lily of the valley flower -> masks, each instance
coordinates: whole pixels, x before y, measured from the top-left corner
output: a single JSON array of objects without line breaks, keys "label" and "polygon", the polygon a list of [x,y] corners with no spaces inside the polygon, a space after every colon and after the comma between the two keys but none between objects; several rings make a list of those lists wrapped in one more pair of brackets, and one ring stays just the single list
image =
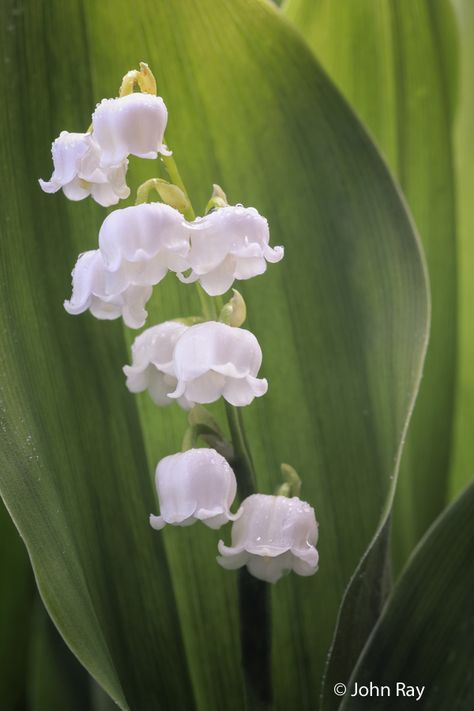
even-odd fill
[{"label": "lily of the valley flower", "polygon": [[229,511],[236,494],[236,481],[234,473],[225,458],[213,449],[191,449],[185,452],[165,457],[157,466],[155,481],[160,505],[160,516],[150,515],[150,525],[158,530],[169,524],[181,526],[188,526],[199,520],[212,529],[216,529],[230,520],[235,520],[238,515],[234,515]]},{"label": "lily of the valley flower", "polygon": [[267,221],[255,208],[248,208],[239,205],[220,208],[189,224],[191,235],[191,248],[187,262],[192,270],[188,276],[180,276],[181,280],[187,283],[199,280],[205,291],[212,296],[224,294],[232,285],[235,279],[245,280],[265,272],[268,262],[274,263],[280,261],[284,255],[284,248],[279,246],[272,249],[269,245],[269,229]]},{"label": "lily of the valley flower", "polygon": [[317,542],[318,532],[314,509],[308,504],[297,497],[275,496],[254,494],[244,500],[239,511],[241,515],[232,525],[232,547],[227,546],[219,540],[218,548],[220,555],[217,560],[221,566],[227,569],[236,569],[246,565],[249,572],[256,577],[270,583],[277,582],[283,575],[291,570],[302,576],[309,576],[316,572],[319,558],[315,546]]},{"label": "lily of the valley flower", "polygon": [[[176,388],[177,382],[173,357],[174,350],[177,340],[190,327],[175,321],[168,321],[146,330],[136,338],[132,346],[132,366],[124,366],[123,370],[127,378],[126,383],[127,387],[131,392],[136,393],[148,390],[149,395],[157,405],[166,406],[174,401],[167,396]],[[192,405],[183,395],[177,402],[186,410]]]},{"label": "lily of the valley flower", "polygon": [[101,254],[99,250],[91,250],[80,255],[78,259],[72,274],[73,292],[70,300],[63,303],[67,312],[73,315],[77,315],[88,310],[98,319],[112,320],[122,316],[126,325],[131,328],[139,328],[143,326],[147,316],[145,305],[152,293],[152,286],[139,286],[132,284],[127,284],[120,290],[111,290],[109,282],[109,274]]},{"label": "lily of the valley flower", "polygon": [[243,406],[250,404],[254,398],[264,395],[268,388],[267,380],[256,378],[262,361],[262,351],[255,336],[247,330],[233,327],[214,321],[190,326],[177,341],[173,357],[177,383],[176,390],[168,396],[177,399],[185,396],[191,403],[212,403],[222,396],[232,405]]},{"label": "lily of the valley flower", "polygon": [[101,159],[103,166],[114,165],[125,159],[129,155],[150,159],[156,159],[158,152],[169,154],[163,143],[164,133],[166,127],[168,114],[162,98],[148,93],[132,93],[122,97],[111,99],[103,99],[96,109],[92,117],[92,123],[94,138],[100,146],[102,154]]},{"label": "lily of the valley flower", "polygon": [[119,290],[130,283],[143,286],[153,286],[160,282],[169,270],[177,272],[183,269],[187,263],[186,259],[189,251],[189,240],[183,217],[177,210],[167,205],[155,202],[143,204],[116,210],[107,216],[102,225],[99,235],[99,246],[108,270],[111,274],[110,280],[114,285],[114,289]]},{"label": "lily of the valley flower", "polygon": [[128,162],[125,158],[112,163],[107,168],[101,167],[101,149],[90,133],[70,133],[64,130],[52,145],[52,153],[54,169],[50,181],[39,180],[41,188],[48,193],[54,193],[62,188],[67,198],[74,201],[79,201],[91,195],[95,201],[104,206],[114,205],[121,199],[127,198],[131,192],[125,181]]}]

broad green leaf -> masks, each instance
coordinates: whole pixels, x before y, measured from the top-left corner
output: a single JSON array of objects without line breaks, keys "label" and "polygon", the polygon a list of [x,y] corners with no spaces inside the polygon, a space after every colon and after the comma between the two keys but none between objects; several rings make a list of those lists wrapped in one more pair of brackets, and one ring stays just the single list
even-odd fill
[{"label": "broad green leaf", "polygon": [[33,596],[33,581],[27,554],[19,536],[4,506],[0,503],[0,646],[0,695],[2,711],[15,711],[21,708],[24,701],[25,683],[28,661],[28,644],[30,632],[29,620]]},{"label": "broad green leaf", "polygon": [[[333,3],[324,1],[289,0],[284,9],[298,26],[332,77],[371,130],[403,187],[420,228],[427,253],[433,296],[434,315],[429,356],[422,389],[404,453],[394,529],[395,549],[399,561],[404,557],[443,504],[447,485],[447,466],[450,449],[450,427],[455,337],[455,286],[453,197],[449,132],[455,82],[451,78],[455,64],[455,37],[450,6],[445,2],[367,0]],[[326,678],[325,708],[333,708],[338,702],[332,691],[333,683],[346,680],[378,613],[385,585],[387,538],[395,481],[386,504],[385,516],[345,595]]]},{"label": "broad green leaf", "polygon": [[474,579],[474,560],[472,554],[474,543],[474,485],[471,485],[436,521],[415,550],[400,578],[348,684],[349,693],[354,693],[355,685],[367,685],[371,682],[377,686],[388,685],[391,696],[364,698],[360,696],[345,697],[339,709],[381,709],[385,710],[405,708],[413,699],[396,695],[397,682],[426,688],[415,708],[428,709],[452,708],[461,711],[470,711],[474,704],[474,686],[472,676],[472,660],[474,652],[474,609],[472,603],[472,583]]},{"label": "broad green leaf", "polygon": [[[120,325],[66,319],[61,304],[69,289],[69,273],[76,254],[94,240],[102,212],[95,207],[51,200],[38,189],[37,178],[50,170],[48,139],[57,134],[59,126],[82,130],[81,120],[88,121],[95,98],[91,91],[87,60],[87,44],[81,3],[39,3],[2,5],[1,40],[6,66],[12,66],[12,74],[2,73],[1,174],[2,291],[1,420],[2,430],[1,491],[28,548],[45,606],[74,652],[122,708],[139,708],[151,703],[180,707],[193,705],[172,587],[162,541],[149,533],[147,517],[153,496],[134,403],[117,380],[126,355]],[[180,669],[180,684],[156,686],[158,658],[162,677],[171,677]],[[158,600],[166,614],[159,614]]]},{"label": "broad green leaf", "polygon": [[32,620],[28,680],[28,711],[89,711],[93,708],[90,678],[85,670],[71,653],[53,625],[40,601],[36,600]]},{"label": "broad green leaf", "polygon": [[397,565],[402,563],[419,538],[443,507],[447,496],[453,412],[453,401],[456,352],[456,262],[454,189],[450,125],[455,84],[452,78],[456,62],[456,39],[451,7],[448,0],[347,0],[343,2],[328,0],[287,0],[285,12],[299,28],[325,68],[370,130],[400,183],[416,222],[427,257],[432,297],[432,320],[430,342],[422,385],[405,447],[395,508],[393,535]]},{"label": "broad green leaf", "polygon": [[474,211],[472,203],[472,194],[474,183],[474,167],[472,159],[474,148],[473,124],[474,120],[474,6],[472,2],[461,0],[456,0],[455,7],[457,12],[460,37],[460,84],[457,120],[455,126],[455,146],[457,193],[457,211],[459,238],[459,250],[458,259],[459,281],[458,297],[459,307],[459,354],[457,376],[457,400],[453,460],[451,478],[451,493],[455,493],[474,476],[474,449],[472,441],[472,424],[474,417],[474,334],[472,322],[472,305],[474,298],[474,285],[472,277],[474,261]]},{"label": "broad green leaf", "polygon": [[[153,532],[146,519],[156,506],[151,483],[157,459],[179,448],[186,416],[176,409],[158,410],[145,396],[135,399],[126,391],[120,367],[128,360],[121,324],[67,317],[60,304],[69,291],[69,272],[79,252],[95,245],[103,211],[89,203],[76,204],[40,193],[35,180],[50,171],[49,142],[62,129],[85,130],[95,101],[115,93],[122,74],[143,59],[151,64],[171,115],[167,137],[198,210],[206,204],[213,181],[222,185],[232,201],[255,206],[270,219],[273,244],[286,244],[286,260],[242,287],[249,311],[248,325],[261,341],[270,393],[243,412],[262,492],[271,492],[279,481],[279,462],[290,461],[303,477],[303,496],[316,507],[321,531],[321,571],[312,579],[287,578],[272,589],[274,707],[313,709],[341,595],[371,537],[382,510],[419,379],[427,334],[428,304],[424,270],[417,240],[396,188],[371,141],[296,34],[270,5],[252,0],[226,0],[217,6],[209,0],[138,2],[68,2],[31,2],[5,28],[2,47],[15,72],[3,77],[6,113],[1,127],[2,313],[3,438],[0,486],[7,505],[28,546],[44,603],[73,652],[123,708],[241,709],[244,703],[240,664],[236,574],[225,573],[215,562],[217,540],[230,532],[213,533],[201,526]],[[195,293],[168,277],[156,291],[150,322],[197,312]],[[130,181],[156,174],[157,165],[133,163]]]}]

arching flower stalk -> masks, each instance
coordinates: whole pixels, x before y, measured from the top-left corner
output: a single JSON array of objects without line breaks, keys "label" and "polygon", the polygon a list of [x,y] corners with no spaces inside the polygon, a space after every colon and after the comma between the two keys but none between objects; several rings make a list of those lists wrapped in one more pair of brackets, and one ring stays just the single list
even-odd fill
[{"label": "arching flower stalk", "polygon": [[[204,216],[197,217],[173,156],[167,148],[164,135],[169,115],[163,99],[157,95],[156,81],[145,63],[124,75],[118,98],[103,99],[92,114],[92,122],[86,134],[62,132],[52,146],[54,169],[50,182],[39,181],[44,192],[62,191],[70,200],[81,200],[90,194],[100,205],[111,206],[131,193],[125,181],[130,154],[145,159],[159,158],[170,180],[157,176],[138,186],[136,204],[114,211],[105,218],[99,233],[98,248],[79,255],[72,277],[72,298],[63,305],[74,316],[88,310],[98,319],[122,319],[129,328],[141,328],[147,319],[146,305],[154,289],[170,271],[185,283],[196,283],[203,314],[154,324],[134,339],[131,364],[124,367],[127,388],[133,393],[147,392],[159,407],[175,402],[189,412],[189,426],[183,441],[183,452],[164,457],[156,467],[156,486],[161,515],[150,517],[151,527],[188,526],[197,521],[215,529],[233,520],[231,547],[220,541],[218,563],[226,569],[243,568],[239,578],[242,648],[256,650],[255,637],[268,635],[268,610],[264,584],[252,582],[246,571],[260,580],[273,583],[290,570],[307,577],[317,570],[317,525],[313,508],[299,498],[300,481],[292,467],[281,465],[286,481],[274,495],[257,493],[256,478],[241,418],[241,409],[267,393],[267,378],[258,377],[262,362],[262,351],[255,335],[241,327],[246,317],[246,304],[237,290],[225,306],[221,298],[237,280],[248,280],[265,272],[268,264],[279,262],[284,256],[283,246],[271,247],[268,222],[255,208],[228,204],[224,191],[215,184]],[[224,398],[231,439],[228,443],[212,416],[201,406]],[[268,674],[268,659],[258,658],[245,662],[248,685],[253,686],[257,677]],[[229,511],[238,490],[242,506],[235,515]],[[196,448],[199,437],[213,448]],[[148,202],[153,190],[162,202]],[[261,611],[260,625],[253,618],[255,609]]]}]

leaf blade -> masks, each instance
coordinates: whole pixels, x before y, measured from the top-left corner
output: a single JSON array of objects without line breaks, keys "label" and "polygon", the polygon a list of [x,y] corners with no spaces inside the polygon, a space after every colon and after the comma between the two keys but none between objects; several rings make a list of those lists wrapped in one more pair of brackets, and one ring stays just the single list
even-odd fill
[{"label": "leaf blade", "polygon": [[[25,92],[15,85],[21,104],[10,110],[20,126],[45,99],[26,80],[35,75],[37,87],[48,87],[49,113],[36,121],[25,149],[23,133],[9,125],[5,150],[9,183],[17,186],[16,204],[7,204],[10,263],[3,261],[8,280],[6,319],[22,346],[20,362],[14,363],[14,342],[6,342],[10,415],[9,450],[2,490],[31,550],[42,593],[54,620],[88,669],[124,707],[141,708],[150,701],[180,707],[238,707],[243,693],[240,680],[235,577],[220,570],[211,558],[213,535],[201,529],[165,531],[163,538],[148,530],[147,515],[154,504],[150,479],[157,458],[177,448],[185,419],[181,412],[158,412],[142,397],[137,406],[124,388],[119,367],[127,360],[120,325],[95,323],[86,316],[74,322],[59,310],[68,288],[67,273],[78,251],[95,244],[101,213],[89,204],[72,205],[40,195],[30,177],[48,169],[47,142],[64,126],[77,129],[96,98],[115,94],[117,78],[142,58],[152,65],[171,114],[169,138],[197,205],[206,203],[211,182],[221,183],[233,201],[256,205],[271,221],[274,242],[287,244],[287,261],[244,289],[250,312],[249,325],[262,342],[271,395],[245,412],[262,491],[271,491],[279,475],[278,466],[291,452],[304,480],[303,496],[315,504],[321,524],[321,560],[330,561],[315,580],[284,580],[273,592],[274,628],[273,649],[277,707],[296,701],[304,708],[314,707],[322,668],[340,596],[378,520],[420,368],[427,328],[426,282],[416,237],[387,171],[365,133],[292,30],[265,4],[243,0],[222,3],[217,18],[209,3],[138,3],[131,15],[127,3],[47,3],[41,12],[34,3],[7,44],[14,47]],[[195,310],[196,300],[169,278],[159,293],[152,314],[161,320]],[[82,613],[64,615],[64,601],[54,576],[66,563],[73,568],[68,583],[83,593]],[[30,284],[34,284],[38,304],[27,325],[18,317],[19,305],[31,304]],[[23,440],[30,430],[42,465],[30,464]],[[20,414],[13,406],[19,397],[29,422],[15,436]],[[352,482],[359,474],[364,488],[375,492],[371,501]],[[17,158],[10,144],[23,156],[24,170],[16,180]],[[30,521],[17,502],[30,499]],[[42,511],[35,510],[27,484],[34,489],[36,507],[47,499]],[[67,540],[66,555],[50,542]],[[15,474],[24,467],[29,479],[17,481]],[[89,58],[77,75],[77,56]],[[156,619],[156,606],[167,611],[166,619]],[[296,409],[293,418],[283,417],[290,403]],[[64,34],[63,27],[79,27],[79,34]],[[156,675],[155,660],[168,664]],[[55,514],[49,528],[44,526],[51,509]],[[53,248],[46,239],[49,231],[56,236]],[[28,195],[29,211],[17,196]],[[32,47],[22,65],[23,46]],[[337,429],[345,431],[343,449]],[[284,644],[293,652],[288,664]]]},{"label": "leaf blade", "polygon": [[[402,574],[372,635],[352,675],[348,688],[353,690],[356,679],[359,684],[372,682],[377,685],[387,684],[392,691],[389,698],[372,700],[373,708],[400,708],[400,698],[393,693],[396,681],[415,686],[425,685],[425,690],[418,704],[423,708],[439,708],[449,704],[464,711],[472,707],[474,699],[474,686],[472,682],[471,662],[474,649],[472,633],[474,622],[469,581],[474,580],[474,567],[471,553],[474,540],[474,530],[472,512],[474,504],[474,486],[470,485],[443,513],[430,529],[415,550]],[[346,708],[356,709],[366,707],[367,701],[358,696],[342,700],[341,711]]]}]

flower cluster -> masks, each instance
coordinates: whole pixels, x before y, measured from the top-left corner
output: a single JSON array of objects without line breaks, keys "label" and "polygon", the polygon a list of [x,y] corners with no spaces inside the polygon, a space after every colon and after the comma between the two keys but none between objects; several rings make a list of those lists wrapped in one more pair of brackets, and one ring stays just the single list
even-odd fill
[{"label": "flower cluster", "polygon": [[161,406],[170,404],[174,398],[186,410],[196,403],[206,404],[218,400],[221,396],[232,405],[241,406],[250,404],[254,398],[265,394],[268,387],[267,380],[256,377],[262,361],[262,353],[256,337],[249,331],[213,321],[187,326],[177,321],[168,321],[145,331],[135,339],[132,349],[133,365],[124,367],[128,389],[132,392],[147,391],[156,404]]},{"label": "flower cluster", "polygon": [[[147,315],[145,307],[154,287],[170,272],[176,273],[182,281],[199,281],[209,294],[221,295],[228,291],[235,279],[248,279],[266,270],[266,260],[275,262],[283,258],[283,248],[269,248],[268,222],[254,209],[230,205],[190,224],[179,211],[168,205],[156,202],[137,205],[116,210],[105,219],[99,233],[99,249],[80,255],[73,272],[73,291],[71,300],[65,302],[65,309],[73,315],[89,310],[98,318],[113,319],[122,316],[126,325],[131,328],[139,328],[144,325]],[[213,216],[226,213],[218,220]],[[218,244],[213,255],[212,246]],[[183,274],[191,269],[190,276]]]},{"label": "flower cluster", "polygon": [[150,515],[150,522],[153,528],[160,529],[167,525],[188,526],[199,520],[211,528],[217,528],[232,520],[232,546],[228,547],[220,540],[218,546],[220,555],[217,560],[223,568],[234,569],[246,566],[251,574],[264,581],[274,583],[291,570],[303,576],[314,574],[318,564],[318,554],[315,547],[319,536],[313,507],[296,497],[276,496],[257,494],[247,497],[235,515],[229,511],[237,491],[236,478],[226,459],[212,449],[193,449],[166,457],[157,465],[155,481],[161,508],[161,516]]},{"label": "flower cluster", "polygon": [[55,193],[61,189],[70,200],[79,201],[90,195],[102,206],[110,206],[129,196],[130,191],[125,181],[129,155],[152,159],[157,157],[158,152],[167,152],[163,139],[167,121],[167,110],[162,98],[145,93],[132,93],[121,97],[102,100],[93,113],[91,127],[86,133],[71,133],[64,130],[51,146],[54,168],[50,181],[39,180],[44,192]]},{"label": "flower cluster", "polygon": [[[67,198],[77,201],[89,196],[104,207],[114,205],[131,194],[126,182],[129,156],[160,160],[172,182],[155,177],[138,188],[136,204],[116,210],[106,217],[99,231],[97,248],[80,254],[72,273],[72,296],[63,306],[73,316],[88,311],[97,318],[109,320],[121,317],[128,328],[142,328],[148,316],[146,306],[155,286],[171,271],[185,284],[196,283],[202,300],[209,306],[201,316],[171,320],[149,327],[136,338],[132,346],[132,363],[123,367],[128,389],[133,393],[146,392],[159,407],[176,402],[190,414],[182,452],[161,459],[156,470],[156,486],[161,515],[149,517],[152,528],[160,529],[167,525],[188,526],[199,520],[214,530],[232,520],[232,547],[219,542],[219,565],[230,570],[244,566],[256,577],[273,583],[290,570],[306,576],[317,571],[317,526],[313,507],[299,499],[299,486],[283,485],[276,495],[253,494],[244,498],[236,514],[230,513],[243,473],[230,467],[247,455],[237,450],[240,442],[227,442],[214,418],[201,406],[223,398],[231,409],[246,406],[267,392],[267,379],[258,377],[263,355],[255,335],[241,327],[246,315],[246,306],[238,291],[224,307],[219,300],[237,280],[247,280],[264,273],[268,264],[282,260],[284,247],[271,248],[268,222],[255,208],[228,204],[224,193],[217,185],[203,215],[196,217],[164,136],[169,114],[162,98],[156,95],[156,82],[147,65],[141,63],[139,71],[130,71],[123,79],[119,97],[101,100],[93,113],[90,128],[84,133],[62,132],[52,145],[53,173],[49,181],[39,180],[43,191],[52,193],[62,189]],[[147,202],[150,185],[157,191],[162,202]],[[198,437],[215,442],[217,448],[195,446]]]}]

